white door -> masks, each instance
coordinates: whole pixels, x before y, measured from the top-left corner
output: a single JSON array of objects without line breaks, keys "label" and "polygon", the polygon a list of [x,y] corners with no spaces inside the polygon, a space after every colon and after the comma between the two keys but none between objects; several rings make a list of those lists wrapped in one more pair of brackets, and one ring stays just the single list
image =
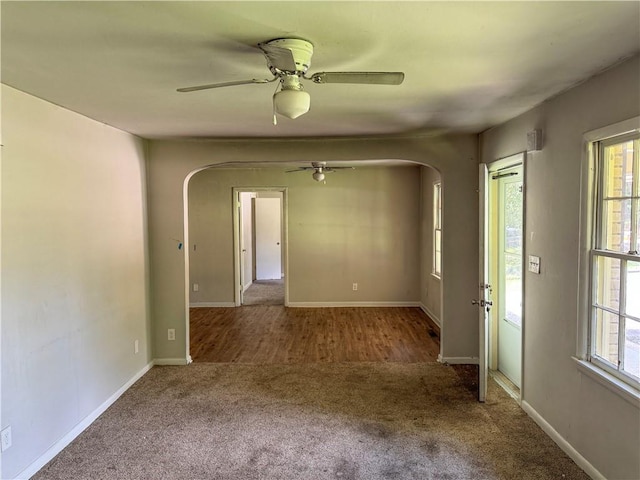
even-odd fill
[{"label": "white door", "polygon": [[240,234],[239,238],[240,242],[240,257],[241,263],[240,267],[242,291],[246,290],[251,284],[253,279],[253,227],[252,221],[253,215],[252,198],[255,198],[255,193],[251,192],[239,192],[240,202]]},{"label": "white door", "polygon": [[521,383],[522,329],[522,296],[523,214],[523,195],[522,166],[502,171],[493,177],[497,181],[498,207],[497,277],[498,315],[498,370],[519,388]]},{"label": "white door", "polygon": [[281,198],[255,198],[255,228],[256,280],[278,279],[282,278],[281,243]]},{"label": "white door", "polygon": [[489,284],[488,240],[489,236],[488,215],[488,174],[486,164],[481,164],[479,172],[479,289],[478,298],[471,301],[479,307],[479,336],[480,340],[479,351],[479,387],[478,400],[483,403],[486,399],[488,374],[489,366],[488,356],[489,352],[489,324],[488,319],[491,308],[491,288]]}]

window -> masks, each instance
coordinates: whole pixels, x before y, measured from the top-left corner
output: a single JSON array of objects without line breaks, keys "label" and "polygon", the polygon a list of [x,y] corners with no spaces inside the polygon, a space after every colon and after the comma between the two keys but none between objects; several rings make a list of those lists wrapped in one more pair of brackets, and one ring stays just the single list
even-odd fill
[{"label": "window", "polygon": [[640,387],[640,141],[640,134],[634,133],[597,142],[592,145],[595,163],[594,208],[595,212],[593,239],[590,262],[591,274],[591,305],[588,353],[591,362],[636,388]]},{"label": "window", "polygon": [[433,269],[432,273],[436,276],[441,277],[441,252],[442,232],[441,219],[442,221],[441,206],[441,181],[433,184],[433,230],[434,234],[433,241]]}]

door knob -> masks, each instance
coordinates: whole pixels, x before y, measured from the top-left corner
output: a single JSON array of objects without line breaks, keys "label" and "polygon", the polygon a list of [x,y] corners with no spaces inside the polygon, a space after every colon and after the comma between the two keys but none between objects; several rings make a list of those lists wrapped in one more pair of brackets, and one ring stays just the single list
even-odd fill
[{"label": "door knob", "polygon": [[486,301],[483,299],[480,300],[472,299],[471,302],[472,305],[477,305],[481,307],[485,307],[485,306],[489,307],[493,305],[494,304],[490,301]]}]

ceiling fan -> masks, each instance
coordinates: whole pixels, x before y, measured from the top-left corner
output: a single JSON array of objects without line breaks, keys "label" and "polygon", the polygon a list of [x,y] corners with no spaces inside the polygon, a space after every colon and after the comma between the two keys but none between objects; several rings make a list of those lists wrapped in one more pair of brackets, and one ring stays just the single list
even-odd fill
[{"label": "ceiling fan", "polygon": [[311,58],[313,54],[313,45],[308,41],[296,38],[278,38],[257,45],[267,58],[267,66],[274,77],[267,79],[252,79],[209,84],[176,89],[180,92],[190,92],[216,88],[249,84],[260,84],[269,83],[279,80],[279,84],[273,97],[274,117],[274,126],[276,122],[276,113],[294,119],[309,111],[310,103],[310,95],[304,91],[301,79],[309,80],[317,84],[339,83],[356,84],[399,85],[404,81],[404,72],[321,72],[306,76],[308,70],[311,64]]},{"label": "ceiling fan", "polygon": [[323,181],[325,178],[325,173],[330,173],[338,170],[347,169],[355,169],[355,167],[328,167],[324,161],[320,162],[311,162],[311,166],[300,167],[292,170],[288,170],[284,173],[288,173],[304,171],[313,171],[312,175],[313,179],[319,182]]}]

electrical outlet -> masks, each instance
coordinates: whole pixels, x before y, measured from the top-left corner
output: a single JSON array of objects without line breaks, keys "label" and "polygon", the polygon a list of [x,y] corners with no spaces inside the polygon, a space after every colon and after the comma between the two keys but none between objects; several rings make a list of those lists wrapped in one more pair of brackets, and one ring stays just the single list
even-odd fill
[{"label": "electrical outlet", "polygon": [[168,329],[168,340],[170,341],[174,341],[175,339],[175,329]]},{"label": "electrical outlet", "polygon": [[357,291],[358,289],[358,283],[353,283],[352,289],[354,290],[352,291]]},{"label": "electrical outlet", "polygon": [[0,432],[1,444],[1,451],[3,452],[12,446],[12,438],[11,427],[9,426]]},{"label": "electrical outlet", "polygon": [[199,285],[198,283],[194,283],[193,286],[193,290],[194,292],[198,292],[199,290]]},{"label": "electrical outlet", "polygon": [[138,354],[139,352],[139,341],[136,339],[134,342],[134,354]]}]

